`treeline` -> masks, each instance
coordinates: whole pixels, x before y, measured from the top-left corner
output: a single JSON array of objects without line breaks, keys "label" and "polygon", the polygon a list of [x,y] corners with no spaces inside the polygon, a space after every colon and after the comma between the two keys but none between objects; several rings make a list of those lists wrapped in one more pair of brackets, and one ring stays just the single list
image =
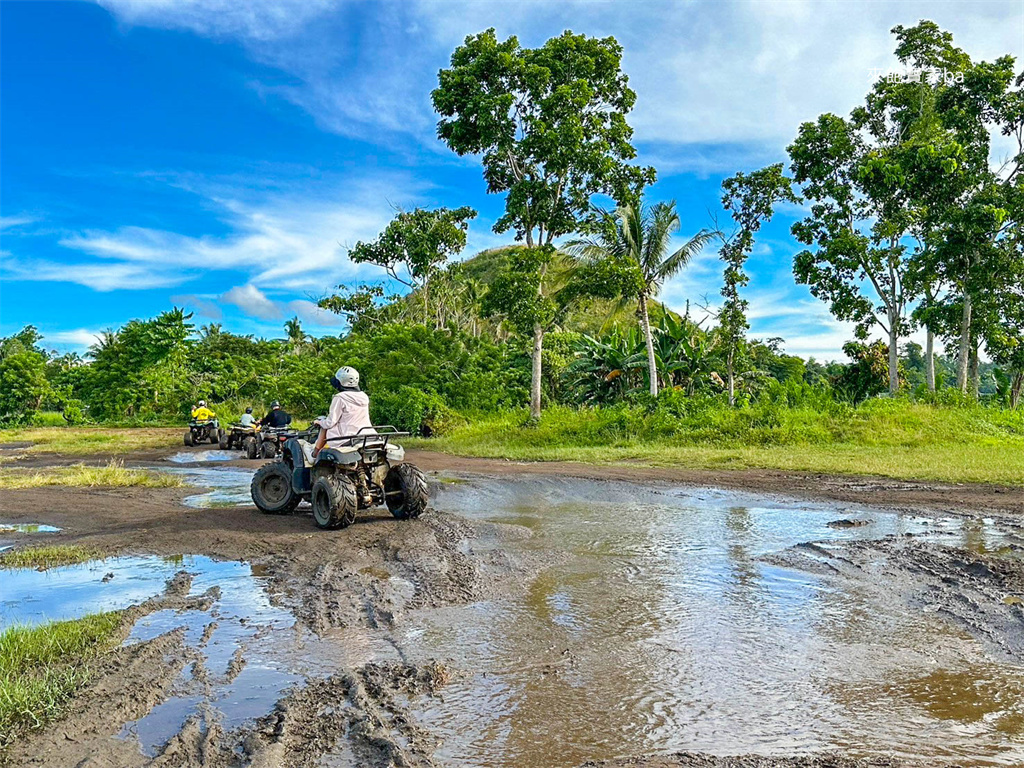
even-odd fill
[{"label": "treeline", "polygon": [[[333,393],[329,378],[338,367],[349,364],[359,369],[372,400],[373,420],[432,435],[475,414],[522,407],[528,400],[532,348],[520,338],[502,339],[496,325],[485,331],[451,321],[444,329],[401,319],[363,325],[342,337],[309,338],[297,320],[288,321],[285,338],[269,340],[227,333],[214,324],[197,328],[183,310],[175,309],[150,320],[136,320],[103,336],[85,357],[46,351],[41,337],[32,326],[0,341],[0,418],[4,424],[35,423],[183,423],[196,400],[206,399],[223,419],[233,420],[249,405],[259,411],[278,399],[300,419],[323,414]],[[634,325],[595,335],[563,330],[550,333],[544,353],[543,397],[550,403],[602,406],[620,402],[673,409],[726,402],[726,385],[720,373],[726,363],[721,328],[706,330],[686,318],[662,311],[655,325],[657,376],[664,390],[654,399],[648,392],[646,351],[643,335]],[[774,402],[857,402],[887,390],[887,357],[884,345],[848,344],[849,362],[825,364],[782,353],[779,339],[746,344],[744,370],[735,387],[739,406],[753,405],[766,397]],[[900,362],[901,382],[919,398],[959,403],[960,394],[943,382],[955,382],[956,361],[939,357],[939,395],[928,395],[920,345],[909,344]],[[983,365],[983,399],[1009,404],[1010,391],[996,366]]]}]

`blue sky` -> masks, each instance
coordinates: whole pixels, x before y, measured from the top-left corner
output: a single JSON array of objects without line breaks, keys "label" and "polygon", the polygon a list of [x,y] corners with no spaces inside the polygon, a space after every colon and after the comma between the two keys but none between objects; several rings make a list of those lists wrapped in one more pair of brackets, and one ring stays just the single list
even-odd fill
[{"label": "blue sky", "polygon": [[[723,177],[781,159],[800,122],[830,110],[844,115],[867,93],[874,68],[893,67],[891,27],[929,17],[950,31],[975,59],[1024,54],[1024,0],[957,2],[491,2],[331,2],[308,0],[238,3],[231,0],[102,0],[98,3],[4,2],[0,2],[0,336],[32,323],[44,333],[47,346],[83,351],[98,332],[179,304],[232,331],[275,337],[287,317],[298,315],[313,333],[339,333],[337,318],[315,309],[314,301],[339,283],[379,278],[375,268],[349,264],[344,247],[375,236],[399,207],[472,205],[482,214],[472,225],[467,254],[511,241],[489,229],[502,210],[502,199],[486,195],[478,163],[452,154],[437,140],[429,93],[452,50],[465,36],[489,27],[534,46],[566,29],[597,36],[615,35],[625,47],[624,67],[639,98],[631,118],[641,161],[659,168],[651,199],[676,199],[688,235],[707,225],[719,208],[719,185]],[[749,301],[753,336],[782,336],[793,353],[838,359],[850,331],[792,279],[789,226],[798,210],[782,211],[765,231],[750,262]],[[711,249],[666,287],[662,299],[675,308],[718,300],[721,266]]]}]

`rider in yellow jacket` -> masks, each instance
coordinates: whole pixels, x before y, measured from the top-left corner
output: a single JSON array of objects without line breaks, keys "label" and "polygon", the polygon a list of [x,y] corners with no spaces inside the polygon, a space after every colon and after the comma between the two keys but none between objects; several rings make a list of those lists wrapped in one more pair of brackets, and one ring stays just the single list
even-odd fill
[{"label": "rider in yellow jacket", "polygon": [[209,420],[215,418],[215,412],[212,410],[206,407],[206,403],[204,400],[200,400],[197,407],[192,410],[191,414],[194,419],[201,421]]}]

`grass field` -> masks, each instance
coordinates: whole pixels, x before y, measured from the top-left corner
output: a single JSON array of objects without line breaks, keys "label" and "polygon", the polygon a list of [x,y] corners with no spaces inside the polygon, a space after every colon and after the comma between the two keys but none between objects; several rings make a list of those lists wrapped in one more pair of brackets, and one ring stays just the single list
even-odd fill
[{"label": "grass field", "polygon": [[87,466],[79,463],[70,466],[48,467],[38,470],[10,467],[0,468],[0,489],[19,489],[49,486],[78,487],[178,487],[185,484],[183,480],[176,476],[125,468],[122,462],[112,459],[108,464],[101,466]]},{"label": "grass field", "polygon": [[549,409],[538,424],[529,424],[524,412],[517,411],[478,417],[438,438],[407,441],[412,446],[460,455],[523,460],[604,463],[640,462],[652,465],[715,469],[757,468],[844,474],[882,475],[895,478],[1024,485],[1024,412],[976,407],[937,406],[897,401],[873,401],[857,408],[838,409],[793,408],[718,410],[681,416],[623,408],[597,410]]},{"label": "grass field", "polygon": [[54,545],[44,545],[8,550],[0,553],[0,568],[32,568],[43,569],[76,564],[99,558],[101,554],[93,549],[76,545],[58,544]]},{"label": "grass field", "polygon": [[110,453],[127,453],[137,451],[159,449],[181,444],[185,428],[151,428],[55,427],[27,427],[0,430],[0,443],[31,443],[31,447],[15,449],[17,453],[28,453],[51,452],[67,455],[80,456]]},{"label": "grass field", "polygon": [[89,680],[88,660],[108,645],[120,628],[121,615],[118,611],[33,627],[11,627],[0,633],[0,748],[4,747],[21,733],[40,727],[61,715],[73,693]]}]

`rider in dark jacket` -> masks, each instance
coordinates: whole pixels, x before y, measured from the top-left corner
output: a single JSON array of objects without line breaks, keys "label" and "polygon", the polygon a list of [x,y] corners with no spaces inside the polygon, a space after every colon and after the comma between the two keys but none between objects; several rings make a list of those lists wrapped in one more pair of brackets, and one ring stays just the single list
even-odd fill
[{"label": "rider in dark jacket", "polygon": [[272,403],[272,409],[260,422],[263,427],[280,428],[285,427],[291,423],[291,416],[282,409],[278,401]]}]

